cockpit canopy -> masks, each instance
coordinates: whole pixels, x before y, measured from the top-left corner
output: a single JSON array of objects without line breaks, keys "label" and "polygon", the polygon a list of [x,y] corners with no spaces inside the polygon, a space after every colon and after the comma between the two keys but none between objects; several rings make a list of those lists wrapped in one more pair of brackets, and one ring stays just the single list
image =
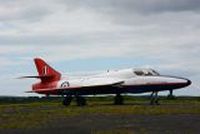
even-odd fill
[{"label": "cockpit canopy", "polygon": [[161,75],[159,73],[152,69],[136,69],[138,70],[134,70],[134,74],[138,76],[156,76]]}]

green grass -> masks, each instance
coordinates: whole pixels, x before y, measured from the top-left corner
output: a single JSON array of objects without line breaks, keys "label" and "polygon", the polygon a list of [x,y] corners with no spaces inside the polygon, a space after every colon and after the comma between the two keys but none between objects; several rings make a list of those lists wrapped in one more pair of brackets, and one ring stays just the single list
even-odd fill
[{"label": "green grass", "polygon": [[[71,106],[68,107],[62,106],[60,100],[56,100],[46,101],[48,100],[41,101],[37,101],[26,103],[21,103],[23,102],[12,104],[5,103],[5,104],[1,103],[0,108],[0,129],[9,128],[35,128],[42,127],[48,122],[62,118],[66,118],[68,117],[89,114],[103,114],[107,115],[112,114],[121,114],[126,115],[130,114],[147,115],[155,115],[178,114],[200,114],[200,98],[177,98],[173,100],[168,100],[163,98],[162,97],[160,101],[161,105],[155,106],[148,105],[149,101],[147,97],[135,97],[137,98],[129,97],[125,97],[125,105],[118,106],[112,105],[113,102],[112,97],[107,97],[103,98],[88,98],[88,105],[83,107],[77,107],[74,101]],[[105,133],[113,133],[109,131]],[[126,133],[129,133],[128,129]]]}]

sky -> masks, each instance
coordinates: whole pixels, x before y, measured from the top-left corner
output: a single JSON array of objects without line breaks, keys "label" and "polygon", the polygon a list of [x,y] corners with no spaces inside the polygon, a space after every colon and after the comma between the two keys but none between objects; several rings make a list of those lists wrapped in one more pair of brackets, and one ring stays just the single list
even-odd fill
[{"label": "sky", "polygon": [[[20,80],[15,78],[24,75],[37,75],[33,61],[33,58],[40,57],[46,60],[51,65],[62,73],[67,75],[87,72],[91,71],[95,72],[102,71],[109,69],[134,68],[143,67],[152,68],[158,71],[162,74],[166,74],[185,77],[192,80],[193,84],[189,87],[174,92],[175,95],[187,95],[200,96],[200,86],[199,82],[200,76],[200,22],[200,0],[117,0],[5,0],[0,0],[0,86],[0,95],[15,95],[19,96],[38,95],[24,93],[24,91],[31,90],[31,84],[37,81],[28,79]],[[168,94],[167,91],[162,94]]]}]

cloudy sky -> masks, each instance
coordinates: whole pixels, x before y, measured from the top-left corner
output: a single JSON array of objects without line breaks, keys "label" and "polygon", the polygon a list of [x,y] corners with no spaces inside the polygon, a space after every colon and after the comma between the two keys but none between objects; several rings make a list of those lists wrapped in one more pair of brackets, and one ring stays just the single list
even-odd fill
[{"label": "cloudy sky", "polygon": [[198,0],[105,0],[14,0],[0,0],[0,86],[0,95],[28,95],[23,92],[31,89],[31,84],[37,80],[19,80],[14,78],[23,75],[35,75],[36,71],[32,59],[35,57],[41,57],[45,59],[59,71],[66,74],[71,74],[79,72],[100,71],[111,69],[115,69],[135,67],[148,67],[153,68],[164,74],[176,75],[188,78],[193,81],[193,85],[188,88],[175,91],[175,95],[200,95],[200,67],[200,1]]}]

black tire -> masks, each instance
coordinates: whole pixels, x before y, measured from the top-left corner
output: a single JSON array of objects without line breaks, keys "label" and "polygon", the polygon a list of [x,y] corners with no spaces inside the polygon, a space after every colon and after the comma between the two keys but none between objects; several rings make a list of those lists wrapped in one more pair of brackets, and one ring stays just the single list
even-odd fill
[{"label": "black tire", "polygon": [[69,97],[65,97],[63,101],[63,105],[68,106],[69,106],[73,98],[70,96]]},{"label": "black tire", "polygon": [[78,96],[77,98],[76,96],[77,106],[85,106],[86,104],[86,99],[83,97]]},{"label": "black tire", "polygon": [[116,95],[114,99],[114,104],[117,105],[123,105],[124,104],[124,100],[122,96],[120,95]]},{"label": "black tire", "polygon": [[155,99],[155,104],[158,105],[160,105],[158,98],[156,101]]}]

